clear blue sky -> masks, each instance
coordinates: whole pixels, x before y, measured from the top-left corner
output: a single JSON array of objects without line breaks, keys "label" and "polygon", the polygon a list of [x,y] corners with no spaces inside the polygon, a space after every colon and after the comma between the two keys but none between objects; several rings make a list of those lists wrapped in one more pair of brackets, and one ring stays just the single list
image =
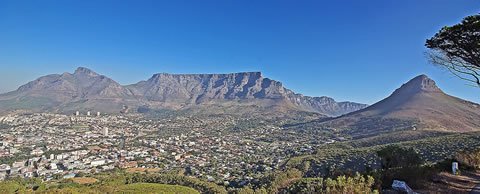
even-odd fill
[{"label": "clear blue sky", "polygon": [[25,83],[45,74],[72,72],[79,66],[85,66],[125,84],[129,84],[149,78],[152,74],[160,72],[177,73],[219,73],[249,71],[262,71],[264,76],[282,81],[285,86],[297,92],[313,96],[329,96],[341,101],[346,100],[367,103],[373,103],[385,97],[402,84],[416,75],[424,73],[435,79],[440,87],[450,94],[480,103],[480,89],[468,86],[447,72],[430,65],[424,56],[424,41],[443,26],[457,23],[465,16],[479,12],[480,1],[468,0],[361,0],[299,1],[225,0],[207,1],[160,0],[144,1],[108,0],[92,1],[80,0],[36,1],[0,0],[0,92],[10,91]]}]

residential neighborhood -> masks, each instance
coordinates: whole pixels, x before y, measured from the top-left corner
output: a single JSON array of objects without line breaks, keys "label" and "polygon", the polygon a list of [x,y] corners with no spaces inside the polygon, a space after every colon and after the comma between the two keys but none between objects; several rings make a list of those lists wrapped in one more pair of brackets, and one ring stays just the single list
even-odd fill
[{"label": "residential neighborhood", "polygon": [[1,128],[0,143],[0,179],[11,177],[40,177],[44,180],[67,178],[78,175],[112,170],[116,168],[147,168],[165,171],[180,170],[186,175],[216,182],[222,182],[226,184],[246,184],[250,181],[263,175],[267,172],[280,168],[282,163],[291,156],[312,153],[317,146],[335,141],[331,139],[323,139],[319,136],[305,135],[284,129],[280,126],[270,123],[257,124],[253,127],[242,130],[236,129],[244,123],[257,122],[230,116],[188,117],[178,116],[159,119],[152,119],[139,114],[117,115],[82,113],[78,112],[68,115],[45,113],[36,113],[32,114],[18,113],[0,117]]}]

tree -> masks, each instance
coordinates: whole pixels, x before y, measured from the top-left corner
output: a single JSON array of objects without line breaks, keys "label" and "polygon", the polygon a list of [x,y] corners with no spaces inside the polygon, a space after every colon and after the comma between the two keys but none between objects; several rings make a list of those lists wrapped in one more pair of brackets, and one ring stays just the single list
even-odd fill
[{"label": "tree", "polygon": [[408,185],[415,189],[416,188],[421,188],[423,180],[427,179],[431,176],[429,172],[429,168],[425,168],[422,166],[423,162],[420,156],[413,148],[409,148],[401,147],[397,145],[390,145],[383,148],[376,153],[381,160],[382,170],[380,170],[381,175],[380,182],[383,188],[387,188],[391,187],[393,180],[401,180],[406,181]]},{"label": "tree", "polygon": [[431,38],[427,40],[425,46],[431,50],[427,53],[430,60],[433,64],[438,65],[445,68],[458,77],[474,84],[474,86],[480,87],[480,15],[476,14],[465,18],[458,24],[448,27],[449,26],[444,27]]},{"label": "tree", "polygon": [[378,151],[377,154],[381,159],[382,161],[382,168],[386,170],[388,170],[392,168],[398,168],[411,167],[418,166],[422,164],[422,161],[419,155],[416,151],[411,148],[407,149],[399,146],[394,145],[390,145]]}]

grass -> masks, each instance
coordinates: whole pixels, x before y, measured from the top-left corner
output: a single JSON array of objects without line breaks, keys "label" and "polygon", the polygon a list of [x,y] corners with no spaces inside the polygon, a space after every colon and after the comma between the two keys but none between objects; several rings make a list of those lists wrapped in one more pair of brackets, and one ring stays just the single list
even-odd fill
[{"label": "grass", "polygon": [[[89,193],[87,194],[106,193],[117,193],[140,194],[154,194],[158,193],[167,194],[198,194],[200,193],[196,190],[188,187],[176,185],[172,185],[152,183],[136,183],[132,184],[126,184],[114,186],[109,185],[89,186],[76,186],[74,185],[66,187],[49,189],[38,193],[61,193],[82,194]],[[15,190],[10,190],[10,192],[1,192],[4,193],[15,193]]]},{"label": "grass", "polygon": [[126,176],[131,176],[131,175],[119,170],[120,171],[115,171],[96,174],[91,177],[79,177],[68,179],[54,180],[46,182],[43,182],[39,179],[29,179],[17,178],[10,180],[0,181],[0,194],[27,193],[50,194],[54,193],[83,194],[124,193],[138,194],[149,193],[183,193],[189,194],[191,193],[196,194],[201,192],[188,186],[177,185],[176,183],[148,183],[144,182],[132,183],[126,184]]},{"label": "grass", "polygon": [[[152,183],[135,183],[131,184],[109,185],[94,185],[86,186],[73,183],[69,185],[57,186],[43,190],[34,192],[37,193],[59,193],[84,194],[89,193],[93,194],[100,193],[118,193],[141,194],[146,193],[151,194],[155,193],[170,194],[182,193],[183,194],[200,194],[197,190],[189,187],[177,185],[172,185]],[[4,185],[7,186],[4,190],[0,186],[0,193],[27,193],[32,193],[32,190],[26,189],[20,186],[12,185]]]},{"label": "grass", "polygon": [[144,173],[148,172],[151,173],[158,172],[162,169],[156,168],[130,168],[126,169],[126,172],[131,173]]},{"label": "grass", "polygon": [[94,178],[88,177],[74,177],[76,178],[72,178],[72,180],[74,183],[81,184],[92,184],[97,182],[98,180]]},{"label": "grass", "polygon": [[170,185],[151,183],[137,183],[133,184],[129,184],[120,186],[118,192],[125,193],[136,193],[140,194],[147,193],[155,193],[174,194],[180,193],[185,194],[194,194],[199,193],[199,192],[191,188],[183,186],[174,185]]},{"label": "grass", "polygon": [[18,191],[24,190],[23,186],[13,181],[7,181],[0,184],[0,193],[14,193]]}]

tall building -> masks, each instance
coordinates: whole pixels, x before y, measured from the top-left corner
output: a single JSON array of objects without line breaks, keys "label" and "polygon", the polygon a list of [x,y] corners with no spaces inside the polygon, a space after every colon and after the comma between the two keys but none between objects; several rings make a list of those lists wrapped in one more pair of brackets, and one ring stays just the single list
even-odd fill
[{"label": "tall building", "polygon": [[120,145],[120,149],[124,149],[125,147],[126,139],[124,134],[125,132],[121,135],[120,143],[119,147]]},{"label": "tall building", "polygon": [[103,131],[103,135],[106,136],[108,136],[108,127],[104,127]]},{"label": "tall building", "polygon": [[97,112],[97,117],[101,116],[100,115],[100,112]]},{"label": "tall building", "polygon": [[78,116],[79,116],[80,112],[79,114],[79,111],[76,111],[75,115]]},{"label": "tall building", "polygon": [[87,116],[90,116],[91,114],[89,110],[87,113]]}]

